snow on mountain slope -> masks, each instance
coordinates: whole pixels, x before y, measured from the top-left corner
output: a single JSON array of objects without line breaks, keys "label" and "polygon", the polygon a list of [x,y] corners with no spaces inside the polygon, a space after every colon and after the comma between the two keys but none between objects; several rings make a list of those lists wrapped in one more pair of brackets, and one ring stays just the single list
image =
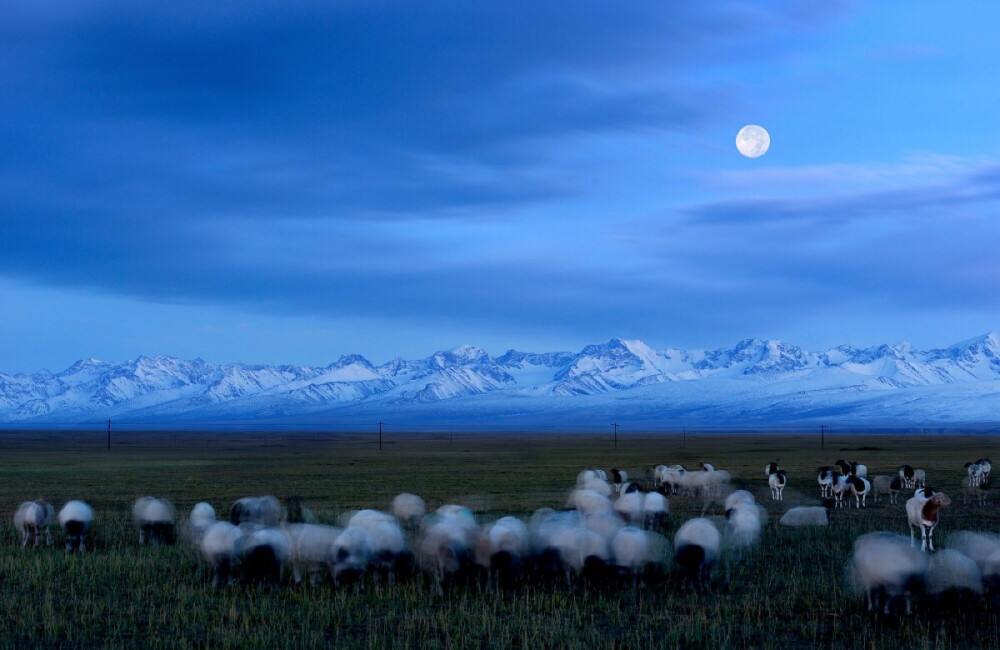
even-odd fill
[{"label": "snow on mountain slope", "polygon": [[377,367],[359,355],[344,356],[327,366],[277,366],[221,365],[163,357],[143,357],[120,363],[83,359],[60,373],[40,371],[31,375],[0,375],[0,422],[34,425],[91,421],[111,417],[136,421],[190,422],[317,416],[388,418],[394,413],[428,421],[488,419],[498,421],[621,419],[719,424],[806,421],[831,418],[860,422],[1000,422],[1000,334],[991,333],[943,348],[920,351],[907,344],[855,348],[843,345],[817,354],[777,340],[746,339],[729,348],[710,350],[655,350],[641,341],[617,339],[571,352],[532,353],[510,350],[495,359],[479,347],[465,344],[418,360],[395,359]]}]

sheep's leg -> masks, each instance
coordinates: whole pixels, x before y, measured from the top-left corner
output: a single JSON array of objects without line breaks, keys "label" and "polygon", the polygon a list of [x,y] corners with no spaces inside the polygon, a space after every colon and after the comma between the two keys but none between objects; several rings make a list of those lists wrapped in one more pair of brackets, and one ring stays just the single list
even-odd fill
[{"label": "sheep's leg", "polygon": [[933,525],[927,529],[928,548],[931,552],[935,551],[933,544]]},{"label": "sheep's leg", "polygon": [[912,523],[909,524],[910,532],[911,547],[915,547],[914,527]]}]

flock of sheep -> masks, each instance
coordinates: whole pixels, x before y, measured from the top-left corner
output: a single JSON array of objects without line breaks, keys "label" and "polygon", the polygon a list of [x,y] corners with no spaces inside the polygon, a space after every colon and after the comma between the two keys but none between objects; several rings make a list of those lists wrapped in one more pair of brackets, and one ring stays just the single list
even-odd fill
[{"label": "flock of sheep", "polygon": [[[579,582],[641,580],[666,576],[671,562],[685,589],[708,590],[713,568],[723,557],[733,563],[759,540],[768,513],[747,490],[732,490],[729,473],[700,462],[697,470],[657,464],[652,481],[630,482],[626,471],[589,469],[579,472],[564,509],[541,508],[526,519],[509,516],[481,525],[468,508],[451,503],[429,513],[422,498],[406,492],[395,497],[387,511],[363,510],[346,515],[337,526],[319,525],[310,511],[294,499],[283,504],[273,496],[241,498],[231,505],[228,520],[218,520],[212,505],[197,503],[188,515],[185,536],[216,585],[237,581],[275,586],[287,575],[296,583],[331,579],[335,585],[358,582],[373,574],[393,580],[422,571],[440,593],[448,585],[475,575],[486,576],[490,584],[510,586],[528,580]],[[906,504],[911,539],[891,533],[869,533],[858,538],[849,565],[849,584],[868,597],[869,608],[887,610],[900,597],[910,611],[910,597],[918,592],[937,595],[963,589],[976,594],[992,590],[1000,596],[1000,539],[980,533],[952,534],[948,548],[929,556],[924,551],[934,551],[933,534],[941,509],[952,503],[945,494],[926,485],[925,473],[908,465],[900,466],[897,476],[867,478],[866,465],[841,460],[816,472],[823,505],[789,508],[778,521],[784,526],[823,526],[829,523],[832,508],[842,506],[845,494],[854,497],[856,508],[864,507],[867,494],[889,495],[893,504],[902,488],[915,490]],[[135,502],[132,512],[141,544],[167,545],[176,543],[176,509],[166,500],[145,496]],[[52,543],[50,525],[57,516],[53,507],[43,500],[22,503],[13,517],[24,547]],[[95,512],[83,501],[68,501],[57,514],[68,552],[82,552]],[[670,497],[701,497],[706,505],[702,516],[683,521],[670,541],[665,536]],[[988,458],[966,464],[965,488],[982,491],[992,467]],[[782,501],[787,475],[775,461],[764,467],[773,500]],[[703,516],[712,502],[724,505],[724,516]],[[914,530],[921,530],[922,545],[917,551]]]}]

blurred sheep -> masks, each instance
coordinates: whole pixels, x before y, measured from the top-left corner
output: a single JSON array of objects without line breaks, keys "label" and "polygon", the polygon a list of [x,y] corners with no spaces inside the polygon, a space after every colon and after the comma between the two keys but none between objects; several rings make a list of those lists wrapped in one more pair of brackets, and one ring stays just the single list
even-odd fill
[{"label": "blurred sheep", "polygon": [[848,583],[858,594],[866,597],[869,611],[882,611],[887,614],[901,598],[905,603],[905,612],[910,615],[912,598],[922,593],[928,565],[927,557],[908,543],[905,537],[891,533],[877,532],[863,535],[855,540],[853,553],[848,566]]},{"label": "blurred sheep", "polygon": [[79,500],[73,500],[66,503],[60,511],[58,516],[59,522],[65,533],[66,539],[66,552],[71,553],[78,550],[81,554],[85,552],[85,537],[94,518],[94,512],[88,504]]},{"label": "blurred sheep", "polygon": [[682,575],[684,587],[702,591],[709,588],[711,571],[720,554],[721,546],[721,534],[712,522],[705,518],[696,518],[687,521],[679,528],[674,538],[674,560]]},{"label": "blurred sheep", "polygon": [[43,535],[48,546],[52,544],[50,527],[55,515],[53,506],[43,499],[21,503],[14,515],[14,525],[22,537],[22,549],[30,544],[36,547],[40,545]]},{"label": "blurred sheep", "polygon": [[831,510],[834,505],[833,501],[829,499],[823,499],[823,506],[800,506],[791,508],[785,512],[779,520],[779,524],[792,527],[809,526],[825,526],[829,524]]},{"label": "blurred sheep", "polygon": [[234,548],[239,564],[243,580],[250,584],[269,586],[275,586],[281,581],[284,567],[291,557],[291,541],[288,534],[282,529],[266,526],[259,527],[250,525],[249,530],[235,540]]},{"label": "blurred sheep", "polygon": [[342,532],[339,528],[315,524],[301,523],[299,524],[290,524],[285,528],[290,542],[290,559],[294,581],[297,585],[302,582],[304,572],[309,578],[311,583],[319,582],[320,574],[329,569],[334,549],[334,543]]},{"label": "blurred sheep", "polygon": [[276,527],[281,523],[282,509],[280,502],[276,497],[268,495],[257,497],[248,497],[242,498],[233,503],[230,510],[230,523],[237,525],[244,523],[249,523],[272,527]]},{"label": "blurred sheep", "polygon": [[168,501],[150,496],[140,498],[134,503],[132,511],[134,521],[139,531],[139,545],[148,543],[154,546],[165,545],[173,545],[175,541],[175,532],[176,512],[174,506]]},{"label": "blurred sheep", "polygon": [[236,544],[243,534],[239,527],[228,522],[216,522],[209,525],[204,531],[199,540],[198,548],[205,562],[213,569],[213,584],[217,586],[223,583],[227,583],[237,576],[239,565]]},{"label": "blurred sheep", "polygon": [[216,513],[213,507],[206,502],[198,502],[192,509],[189,515],[188,524],[188,534],[190,542],[197,548],[200,544],[201,540],[209,526],[216,522]]}]

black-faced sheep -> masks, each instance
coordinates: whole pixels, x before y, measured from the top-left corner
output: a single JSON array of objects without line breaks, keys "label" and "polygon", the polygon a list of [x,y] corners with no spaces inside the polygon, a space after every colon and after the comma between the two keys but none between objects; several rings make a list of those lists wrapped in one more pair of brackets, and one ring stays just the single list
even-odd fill
[{"label": "black-faced sheep", "polygon": [[626,470],[612,469],[611,468],[612,482],[614,484],[615,492],[620,494],[624,485],[628,482],[628,474]]},{"label": "black-faced sheep", "polygon": [[168,501],[149,496],[139,498],[132,507],[133,519],[139,531],[139,545],[148,543],[154,546],[165,545],[173,545],[175,541],[175,529],[176,513],[173,505]]},{"label": "black-faced sheep", "polygon": [[856,508],[866,507],[866,496],[871,490],[871,484],[867,479],[856,475],[852,475],[847,478],[851,494],[855,497],[856,503]]},{"label": "black-faced sheep", "polygon": [[973,485],[978,485],[984,481],[984,473],[982,465],[978,462],[967,462],[964,466]]},{"label": "black-faced sheep", "polygon": [[914,529],[919,527],[922,537],[921,550],[927,550],[934,551],[933,540],[933,531],[939,521],[939,509],[951,505],[951,500],[943,493],[936,491],[932,488],[926,487],[916,491],[914,496],[906,502],[906,508],[910,530],[911,544],[914,544]]},{"label": "black-faced sheep", "polygon": [[477,563],[489,572],[490,580],[503,587],[510,587],[516,584],[523,575],[524,563],[530,549],[530,533],[527,525],[517,517],[508,516],[500,519],[485,528],[477,543],[476,556]]},{"label": "black-faced sheep", "polygon": [[835,473],[835,469],[829,466],[824,466],[817,469],[817,479],[820,489],[820,498],[833,497],[832,489]]},{"label": "black-faced sheep", "polygon": [[721,546],[721,535],[711,520],[704,518],[696,518],[687,521],[679,528],[674,538],[674,556],[675,562],[681,573],[685,587],[701,591],[709,588],[711,571],[720,554]]},{"label": "black-faced sheep", "polygon": [[783,490],[787,482],[784,470],[779,470],[769,475],[768,482],[771,492],[772,500],[783,500]]},{"label": "black-faced sheep", "polygon": [[867,466],[854,461],[846,461],[841,459],[836,461],[834,465],[840,468],[842,474],[846,476],[853,475],[861,477],[867,477]]},{"label": "black-faced sheep", "polygon": [[726,522],[724,539],[726,547],[738,550],[748,548],[756,544],[761,534],[761,523],[762,519],[761,510],[754,502],[741,501],[726,512]]},{"label": "black-faced sheep", "polygon": [[658,535],[645,531],[633,526],[625,526],[618,531],[610,541],[611,552],[615,565],[632,577],[633,583],[649,566],[660,564],[664,558],[666,542]]},{"label": "black-faced sheep", "polygon": [[73,500],[66,503],[60,511],[58,517],[60,525],[64,531],[66,539],[66,552],[71,553],[77,550],[81,553],[85,552],[85,536],[94,518],[94,513],[90,506],[81,500]]},{"label": "black-faced sheep", "polygon": [[40,546],[43,535],[48,546],[52,545],[50,526],[54,518],[54,507],[43,499],[21,503],[14,515],[14,525],[21,534],[22,538],[22,548],[28,546]]},{"label": "black-faced sheep", "polygon": [[770,477],[770,475],[776,473],[780,469],[781,469],[777,461],[771,461],[764,466],[764,474],[766,477]]},{"label": "black-faced sheep", "polygon": [[360,582],[369,569],[375,555],[375,542],[371,534],[366,528],[359,526],[347,526],[335,539],[330,552],[330,569],[335,585],[340,586],[345,583],[353,583]]},{"label": "black-faced sheep", "polygon": [[886,615],[899,599],[904,599],[906,614],[911,613],[911,600],[913,596],[922,593],[928,564],[926,556],[909,545],[905,537],[891,533],[877,532],[863,535],[855,540],[853,554],[849,564],[849,583],[861,594],[866,595],[869,612],[882,610]]}]

